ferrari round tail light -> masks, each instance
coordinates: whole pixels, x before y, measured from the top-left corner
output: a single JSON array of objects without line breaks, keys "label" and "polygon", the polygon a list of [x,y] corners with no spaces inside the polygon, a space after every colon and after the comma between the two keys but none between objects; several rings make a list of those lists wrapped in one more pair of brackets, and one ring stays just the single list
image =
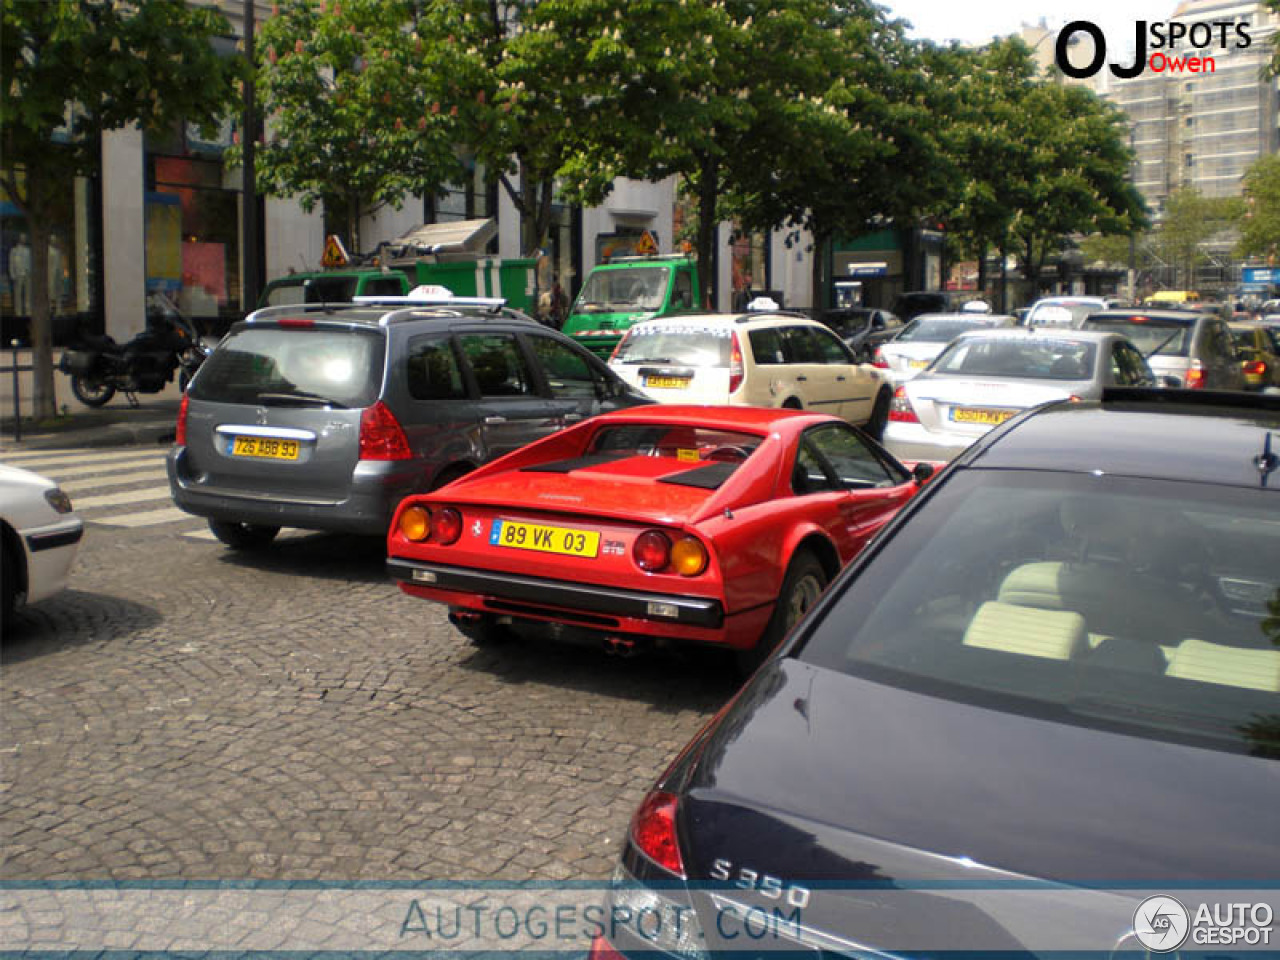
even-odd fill
[{"label": "ferrari round tail light", "polygon": [[359,459],[364,460],[374,460],[385,461],[410,459],[412,455],[407,439],[401,426],[392,412],[381,400],[361,412],[359,439]]},{"label": "ferrari round tail light", "polygon": [[889,369],[889,365],[880,348],[877,348],[873,356],[873,367],[880,369]]},{"label": "ferrari round tail light", "polygon": [[679,800],[673,794],[663,791],[652,791],[645,799],[633,817],[630,828],[630,838],[637,848],[655,863],[683,879],[685,872],[679,848],[676,827],[676,814]]},{"label": "ferrari round tail light", "polygon": [[671,549],[671,562],[679,574],[690,577],[699,575],[706,569],[708,562],[708,554],[701,542],[692,536],[686,536],[677,541]]},{"label": "ferrari round tail light", "polygon": [[1199,360],[1193,360],[1191,367],[1187,372],[1184,382],[1184,387],[1188,389],[1202,389],[1206,386],[1207,380],[1206,372],[1201,364]]},{"label": "ferrari round tail light", "polygon": [[430,514],[430,537],[442,545],[448,545],[458,541],[463,528],[463,519],[461,514],[456,508],[446,507]]},{"label": "ferrari round tail light", "polygon": [[665,533],[657,530],[649,530],[638,536],[633,544],[633,559],[640,568],[648,572],[657,572],[665,568],[671,560],[672,543]]},{"label": "ferrari round tail light", "polygon": [[731,354],[729,372],[729,381],[728,392],[731,394],[737,391],[742,385],[744,378],[743,356],[741,350],[738,334],[734,330],[731,340]]},{"label": "ferrari round tail light", "polygon": [[431,515],[428,510],[422,507],[415,506],[408,508],[401,513],[399,521],[399,527],[402,534],[410,541],[419,542],[425,541],[430,537]]},{"label": "ferrari round tail light", "polygon": [[189,396],[184,392],[181,400],[177,418],[174,443],[178,446],[185,446],[189,405]]},{"label": "ferrari round tail light", "polygon": [[892,400],[888,417],[890,421],[910,423],[919,423],[918,417],[907,395],[905,387],[899,386],[896,390]]}]

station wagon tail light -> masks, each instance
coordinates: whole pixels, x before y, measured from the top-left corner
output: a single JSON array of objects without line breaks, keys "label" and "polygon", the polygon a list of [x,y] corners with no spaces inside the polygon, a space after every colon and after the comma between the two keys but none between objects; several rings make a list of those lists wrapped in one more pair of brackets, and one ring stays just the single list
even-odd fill
[{"label": "station wagon tail light", "polygon": [[657,572],[665,568],[670,563],[672,547],[671,542],[665,533],[658,530],[649,530],[637,537],[633,546],[633,560],[645,572]]},{"label": "station wagon tail light", "polygon": [[446,507],[440,510],[432,512],[430,516],[430,535],[432,539],[443,545],[448,545],[458,541],[463,528],[463,519],[461,514],[456,508]]},{"label": "station wagon tail light", "polygon": [[409,541],[420,542],[426,541],[430,537],[431,514],[427,509],[415,506],[405,509],[400,517],[399,526],[401,532]]},{"label": "station wagon tail light", "polygon": [[731,341],[731,354],[729,372],[729,381],[728,390],[731,395],[741,387],[744,377],[743,359],[738,334],[734,330]]},{"label": "station wagon tail light", "polygon": [[655,863],[679,877],[686,877],[679,847],[676,828],[677,796],[665,791],[652,791],[645,799],[634,815],[630,827],[630,838],[637,848]]},{"label": "station wagon tail light", "polygon": [[185,446],[187,441],[186,435],[189,405],[189,396],[184,392],[180,402],[176,425],[174,443],[178,446]]},{"label": "station wagon tail light", "polygon": [[699,540],[691,536],[685,536],[675,543],[671,550],[671,561],[677,572],[684,576],[690,577],[699,575],[705,570],[708,564],[708,555],[706,549]]},{"label": "station wagon tail light", "polygon": [[1197,360],[1193,360],[1190,368],[1187,373],[1184,383],[1184,387],[1188,389],[1202,389],[1206,386],[1207,378],[1206,373],[1201,362]]},{"label": "station wagon tail light", "polygon": [[372,406],[364,409],[361,415],[359,441],[359,459],[364,460],[378,460],[382,461],[410,459],[411,451],[403,430],[393,414],[381,400]]},{"label": "station wagon tail light", "polygon": [[890,421],[910,423],[919,423],[918,417],[906,393],[905,387],[899,386],[895,391],[891,404],[888,418]]},{"label": "station wagon tail light", "polygon": [[880,369],[889,369],[889,365],[881,349],[877,348],[875,351],[873,358],[873,367]]}]

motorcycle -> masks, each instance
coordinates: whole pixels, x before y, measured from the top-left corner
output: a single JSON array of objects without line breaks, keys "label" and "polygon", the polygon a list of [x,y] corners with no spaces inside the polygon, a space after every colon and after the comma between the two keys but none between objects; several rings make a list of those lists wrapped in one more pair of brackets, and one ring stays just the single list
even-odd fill
[{"label": "motorcycle", "polygon": [[179,389],[185,391],[188,382],[211,351],[201,340],[198,329],[163,296],[154,294],[147,299],[147,328],[122,346],[109,336],[89,338],[82,346],[64,351],[58,369],[70,376],[72,392],[81,403],[91,407],[101,407],[110,401],[117,392],[124,393],[131,406],[138,406],[136,393],[160,393],[177,375]]}]

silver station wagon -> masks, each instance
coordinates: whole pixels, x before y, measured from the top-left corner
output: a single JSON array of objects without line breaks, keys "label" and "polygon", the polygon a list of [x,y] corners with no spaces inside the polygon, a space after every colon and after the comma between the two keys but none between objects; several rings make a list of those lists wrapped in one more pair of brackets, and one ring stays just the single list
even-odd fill
[{"label": "silver station wagon", "polygon": [[435,489],[492,459],[599,412],[650,402],[612,373],[602,361],[569,339],[495,300],[374,298],[350,304],[301,304],[264,308],[235,325],[202,367],[182,400],[175,445],[166,460],[175,505],[207,519],[214,535],[233,548],[246,549],[269,544],[282,526],[384,536],[395,507],[406,494]]}]

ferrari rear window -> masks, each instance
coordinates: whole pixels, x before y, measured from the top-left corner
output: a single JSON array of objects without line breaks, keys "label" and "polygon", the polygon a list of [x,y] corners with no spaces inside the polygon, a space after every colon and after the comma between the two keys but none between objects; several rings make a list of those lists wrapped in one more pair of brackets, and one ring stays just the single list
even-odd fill
[{"label": "ferrari rear window", "polygon": [[735,463],[745,461],[764,439],[759,435],[696,426],[665,424],[628,424],[603,427],[594,437],[587,453],[592,454],[618,453],[622,455],[667,458],[682,463],[721,462]]}]

